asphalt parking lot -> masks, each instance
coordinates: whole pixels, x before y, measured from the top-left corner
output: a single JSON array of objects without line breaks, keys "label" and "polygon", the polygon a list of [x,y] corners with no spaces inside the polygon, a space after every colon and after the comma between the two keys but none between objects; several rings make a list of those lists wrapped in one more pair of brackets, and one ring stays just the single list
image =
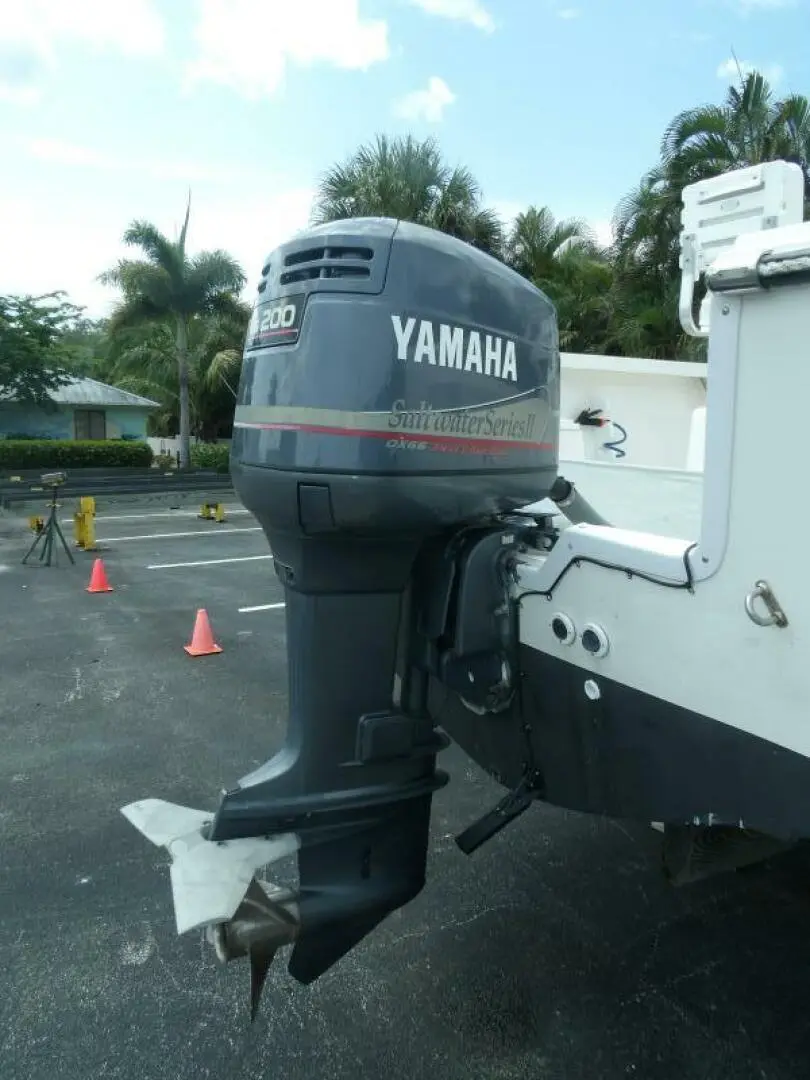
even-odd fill
[{"label": "asphalt parking lot", "polygon": [[[248,1024],[248,970],[238,962],[223,969],[195,935],[175,936],[165,853],[151,847],[119,814],[120,806],[146,795],[213,809],[219,790],[269,757],[284,737],[286,685],[283,599],[261,530],[243,511],[222,525],[196,520],[192,510],[100,513],[96,531],[113,593],[86,593],[93,554],[76,553],[76,566],[19,565],[30,538],[22,522],[0,522],[0,826],[2,834],[0,873],[0,1076],[24,1080],[196,1080],[438,1078],[447,1080],[795,1080],[810,1073],[810,859],[803,850],[746,872],[673,891],[658,873],[657,834],[649,828],[595,820],[539,805],[469,859],[460,853],[452,837],[500,796],[495,787],[454,747],[442,757],[452,783],[436,796],[428,887],[315,984],[302,988],[276,962],[256,1025]],[[205,607],[223,654],[194,659],[184,653],[198,607]]]}]

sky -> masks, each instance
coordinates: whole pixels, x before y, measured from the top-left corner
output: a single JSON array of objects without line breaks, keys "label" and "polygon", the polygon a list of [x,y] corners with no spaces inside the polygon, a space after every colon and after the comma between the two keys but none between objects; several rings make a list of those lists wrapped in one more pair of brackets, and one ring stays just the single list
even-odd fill
[{"label": "sky", "polygon": [[191,191],[190,250],[225,248],[242,263],[252,296],[266,253],[307,224],[318,177],[379,133],[436,137],[448,162],[471,168],[487,202],[508,220],[528,204],[547,205],[557,218],[584,217],[605,238],[616,204],[656,159],[661,136],[668,121],[681,109],[720,100],[740,68],[757,67],[771,79],[777,93],[810,93],[810,0],[283,0],[0,0],[0,293],[42,293],[61,288],[93,318],[107,314],[117,294],[96,280],[101,272],[129,254],[121,238],[132,219],[147,219],[175,238]]}]

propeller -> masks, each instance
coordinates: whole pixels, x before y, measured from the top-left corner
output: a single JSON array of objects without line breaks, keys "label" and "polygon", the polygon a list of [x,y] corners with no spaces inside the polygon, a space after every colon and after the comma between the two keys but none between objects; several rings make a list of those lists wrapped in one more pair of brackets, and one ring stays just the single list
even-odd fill
[{"label": "propeller", "polygon": [[251,977],[250,1012],[254,1021],[269,968],[278,948],[295,940],[301,924],[294,893],[255,878],[257,870],[298,850],[301,842],[295,833],[286,833],[272,838],[254,837],[212,842],[206,838],[205,831],[213,819],[210,813],[156,799],[145,799],[127,805],[120,810],[130,823],[155,846],[166,848],[171,858],[170,875],[177,931],[179,935],[202,928],[222,963],[247,955],[250,961]]}]

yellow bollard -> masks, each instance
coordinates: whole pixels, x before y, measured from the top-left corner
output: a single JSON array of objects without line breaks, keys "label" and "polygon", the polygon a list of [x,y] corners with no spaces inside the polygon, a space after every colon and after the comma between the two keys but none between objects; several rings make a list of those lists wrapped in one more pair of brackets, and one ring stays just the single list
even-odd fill
[{"label": "yellow bollard", "polygon": [[28,522],[30,529],[36,533],[41,532],[44,526],[44,519],[40,516],[30,516]]},{"label": "yellow bollard", "polygon": [[206,501],[202,504],[198,518],[204,520],[212,520],[221,523],[226,521],[225,509],[222,503],[212,504]]},{"label": "yellow bollard", "polygon": [[80,498],[80,506],[84,515],[85,520],[84,533],[84,550],[96,550],[95,521],[96,508],[94,497],[88,496]]},{"label": "yellow bollard", "polygon": [[95,501],[93,496],[80,497],[78,512],[74,514],[74,533],[76,545],[84,551],[96,550],[95,526]]}]

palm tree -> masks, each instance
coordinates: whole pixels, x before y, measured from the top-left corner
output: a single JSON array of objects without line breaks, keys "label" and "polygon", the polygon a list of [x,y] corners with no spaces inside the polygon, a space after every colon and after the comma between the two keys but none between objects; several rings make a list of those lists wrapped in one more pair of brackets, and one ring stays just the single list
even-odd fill
[{"label": "palm tree", "polygon": [[666,167],[660,163],[645,175],[634,190],[619,203],[613,218],[614,247],[613,252],[614,279],[610,294],[613,313],[607,350],[626,355],[666,358],[681,356],[688,350],[686,339],[679,322],[677,302],[679,279],[681,188],[672,181]]},{"label": "palm tree", "polygon": [[735,169],[779,159],[798,163],[804,171],[807,196],[810,200],[810,100],[797,94],[776,100],[767,81],[758,71],[741,77],[740,87],[730,87],[722,105],[704,105],[682,111],[668,125],[662,139],[659,163],[644,176],[638,187],[619,204],[613,222],[619,256],[633,256],[677,271],[681,202],[683,186]]},{"label": "palm tree", "polygon": [[554,264],[552,277],[534,281],[554,303],[557,315],[560,348],[569,352],[592,353],[605,353],[609,351],[611,321],[613,317],[612,293],[614,280],[614,267],[606,256],[573,247],[559,256]]},{"label": "palm tree", "polygon": [[675,116],[666,129],[661,142],[660,161],[619,205],[613,220],[615,265],[613,347],[639,355],[693,357],[702,346],[683,335],[676,313],[679,266],[679,240],[682,190],[686,185],[734,169],[778,159],[799,163],[805,174],[806,212],[810,213],[810,102],[799,94],[776,99],[766,79],[757,71],[741,77],[739,86],[730,87],[723,102],[686,109]]},{"label": "palm tree", "polygon": [[[241,366],[242,346],[250,315],[250,306],[242,303],[236,312],[225,315],[191,316],[187,328],[187,355],[190,433],[207,441],[225,433],[233,414]],[[118,331],[109,351],[110,377],[123,389],[154,398],[162,407],[152,418],[161,434],[166,434],[177,421],[179,414],[175,324],[167,319]]]},{"label": "palm tree", "polygon": [[674,183],[667,167],[660,163],[644,175],[636,187],[619,202],[613,217],[614,257],[618,264],[644,265],[645,272],[655,271],[666,279],[679,272],[679,238],[682,188]]},{"label": "palm tree", "polygon": [[361,146],[344,163],[333,166],[319,181],[313,213],[313,223],[318,224],[340,219],[363,216],[385,216],[427,225],[464,240],[492,254],[500,253],[503,235],[502,225],[494,210],[482,206],[480,188],[469,170],[463,167],[451,167],[443,161],[438,145],[433,139],[419,141],[410,136],[392,139],[380,134],[371,144]]},{"label": "palm tree", "polygon": [[583,219],[573,219],[557,221],[547,207],[529,206],[526,211],[518,214],[513,223],[505,243],[505,259],[513,269],[536,284],[553,279],[561,257],[565,254],[577,250],[593,255],[597,254],[597,243],[594,235]]},{"label": "palm tree", "polygon": [[608,297],[613,276],[608,251],[601,248],[591,228],[581,219],[556,219],[547,207],[530,206],[514,218],[505,242],[504,259],[513,269],[531,281],[551,299],[557,311],[560,345],[565,350],[582,352],[600,350],[609,320]]},{"label": "palm tree", "polygon": [[806,188],[810,196],[810,102],[806,96],[791,94],[781,99],[775,98],[768,82],[761,73],[754,71],[744,76],[740,72],[740,85],[730,87],[722,105],[706,105],[682,111],[669,124],[662,139],[661,158],[673,181],[682,185],[730,170],[779,159],[795,162],[801,166],[805,174]]},{"label": "palm tree", "polygon": [[150,222],[138,220],[132,222],[122,238],[126,244],[140,249],[144,257],[137,260],[123,259],[113,268],[100,275],[101,282],[121,287],[123,298],[110,317],[109,328],[112,338],[126,330],[157,323],[171,327],[178,392],[181,467],[188,467],[190,459],[189,358],[189,328],[192,318],[209,315],[236,315],[239,309],[238,295],[246,280],[241,266],[223,250],[202,252],[194,256],[187,255],[186,244],[190,212],[190,197],[178,241],[172,242]]}]

